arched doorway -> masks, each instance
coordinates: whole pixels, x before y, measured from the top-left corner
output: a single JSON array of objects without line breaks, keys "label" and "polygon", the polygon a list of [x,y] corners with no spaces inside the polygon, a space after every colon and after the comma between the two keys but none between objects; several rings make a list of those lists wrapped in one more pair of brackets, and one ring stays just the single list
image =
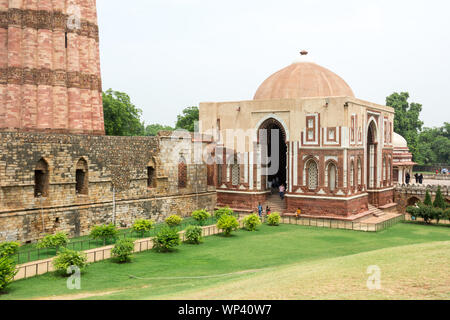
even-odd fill
[{"label": "arched doorway", "polygon": [[[282,184],[287,185],[287,138],[285,129],[279,121],[273,118],[270,118],[264,121],[258,130],[258,141],[261,147],[263,170],[263,178],[267,178],[267,180],[263,179],[262,185],[265,187],[266,183],[271,182],[274,187],[276,187]],[[265,157],[267,154],[267,160]]]},{"label": "arched doorway", "polygon": [[421,200],[416,197],[412,197],[408,199],[407,204],[408,208],[410,206],[414,206],[418,203],[421,202],[419,201]]},{"label": "arched doorway", "polygon": [[376,125],[374,121],[372,121],[369,126],[368,130],[367,141],[367,169],[368,167],[367,176],[367,183],[369,189],[375,189],[377,186],[376,182],[377,180],[377,132]]}]

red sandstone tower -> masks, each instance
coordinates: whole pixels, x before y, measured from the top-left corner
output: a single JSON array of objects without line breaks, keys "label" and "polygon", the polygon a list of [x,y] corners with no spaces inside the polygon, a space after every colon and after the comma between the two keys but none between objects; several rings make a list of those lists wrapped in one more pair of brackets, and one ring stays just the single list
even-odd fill
[{"label": "red sandstone tower", "polygon": [[99,53],[99,42],[96,7],[96,0],[0,0],[0,131],[47,132],[104,135],[104,130]]}]

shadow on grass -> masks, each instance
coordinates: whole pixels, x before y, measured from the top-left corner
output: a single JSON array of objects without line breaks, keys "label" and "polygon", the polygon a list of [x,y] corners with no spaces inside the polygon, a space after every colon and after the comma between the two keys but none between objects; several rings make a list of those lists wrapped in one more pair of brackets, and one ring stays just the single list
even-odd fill
[{"label": "shadow on grass", "polygon": [[426,222],[420,221],[405,221],[402,223],[413,225],[418,225],[430,227],[450,228],[450,225],[448,224],[441,224],[443,223],[435,224],[437,223],[427,224]]}]

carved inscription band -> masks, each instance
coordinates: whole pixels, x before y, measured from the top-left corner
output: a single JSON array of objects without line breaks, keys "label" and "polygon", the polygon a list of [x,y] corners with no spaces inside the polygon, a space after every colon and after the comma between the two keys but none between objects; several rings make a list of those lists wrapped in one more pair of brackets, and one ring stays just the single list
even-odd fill
[{"label": "carved inscription band", "polygon": [[6,68],[0,69],[0,84],[16,84],[20,85],[24,84],[58,86],[72,88],[88,89],[93,90],[102,91],[102,87],[101,80],[98,76],[90,74],[86,74],[78,72],[67,72],[64,70],[36,69],[24,68],[10,67]]},{"label": "carved inscription band", "polygon": [[82,19],[80,22],[80,28],[78,29],[69,28],[68,25],[69,15],[67,15],[57,11],[52,12],[43,10],[35,11],[37,10],[26,10],[13,8],[6,11],[0,11],[0,28],[8,28],[8,26],[15,26],[23,28],[43,29],[52,30],[59,30],[71,33],[75,33],[79,35],[95,39],[98,43],[99,39],[99,33],[97,25]]}]

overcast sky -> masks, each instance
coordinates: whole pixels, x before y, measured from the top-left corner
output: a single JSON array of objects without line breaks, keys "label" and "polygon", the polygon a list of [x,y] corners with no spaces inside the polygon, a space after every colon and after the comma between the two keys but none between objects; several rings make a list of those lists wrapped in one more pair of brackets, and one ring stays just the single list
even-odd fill
[{"label": "overcast sky", "polygon": [[393,92],[408,91],[412,101],[423,104],[422,118],[427,126],[440,126],[445,121],[450,122],[450,1],[382,0],[371,1],[335,0],[134,0],[97,0],[100,32],[103,90],[110,88],[128,93],[135,105],[142,109],[145,122],[172,125],[183,108],[207,101],[224,101],[251,100],[259,85],[271,74],[290,64],[302,49],[308,49],[310,59],[340,75],[352,88],[358,98],[385,105],[385,98]]}]

